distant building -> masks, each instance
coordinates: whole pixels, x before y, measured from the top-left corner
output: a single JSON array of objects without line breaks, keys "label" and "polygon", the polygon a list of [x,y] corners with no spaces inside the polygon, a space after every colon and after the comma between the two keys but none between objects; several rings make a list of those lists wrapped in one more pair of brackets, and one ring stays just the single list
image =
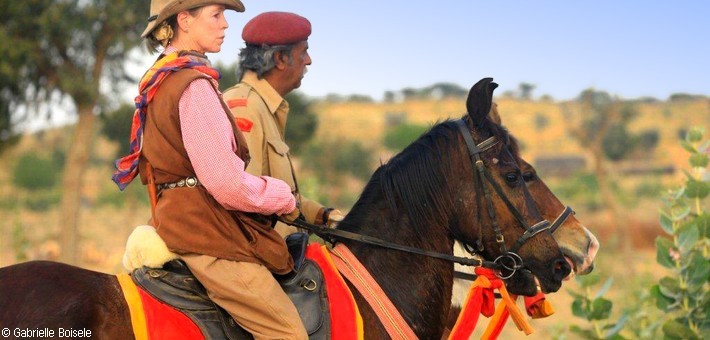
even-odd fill
[{"label": "distant building", "polygon": [[539,173],[543,176],[554,176],[567,177],[573,174],[581,171],[586,168],[586,161],[584,157],[579,155],[565,155],[559,156],[555,155],[545,156],[537,157],[534,161],[534,165],[538,173]]}]

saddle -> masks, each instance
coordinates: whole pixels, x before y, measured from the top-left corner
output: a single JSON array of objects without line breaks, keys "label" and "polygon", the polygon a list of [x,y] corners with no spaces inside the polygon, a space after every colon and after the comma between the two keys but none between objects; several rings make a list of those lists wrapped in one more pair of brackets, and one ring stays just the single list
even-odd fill
[{"label": "saddle", "polygon": [[[173,260],[164,264],[160,269],[144,267],[134,270],[131,276],[136,284],[156,299],[182,312],[196,324],[206,339],[252,339],[251,334],[238,325],[226,311],[210,300],[205,289],[193,275],[182,260]],[[286,275],[274,275],[296,307],[310,339],[330,339],[330,322],[329,309],[323,275],[320,268],[312,261],[304,258],[308,241],[308,233],[296,233],[286,237],[286,242],[295,264],[295,271]]]}]

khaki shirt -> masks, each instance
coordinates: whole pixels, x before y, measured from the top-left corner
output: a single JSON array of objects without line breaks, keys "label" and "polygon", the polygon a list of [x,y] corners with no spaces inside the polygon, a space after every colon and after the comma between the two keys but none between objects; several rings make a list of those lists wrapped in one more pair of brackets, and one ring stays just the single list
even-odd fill
[{"label": "khaki shirt", "polygon": [[235,118],[237,125],[245,137],[250,151],[251,161],[245,170],[254,175],[264,175],[280,179],[290,185],[300,204],[301,211],[308,222],[321,224],[324,208],[321,204],[301,196],[298,192],[297,182],[290,158],[288,146],[285,142],[285,132],[289,109],[289,105],[265,79],[258,79],[256,72],[247,71],[240,83],[224,91],[223,97]]}]

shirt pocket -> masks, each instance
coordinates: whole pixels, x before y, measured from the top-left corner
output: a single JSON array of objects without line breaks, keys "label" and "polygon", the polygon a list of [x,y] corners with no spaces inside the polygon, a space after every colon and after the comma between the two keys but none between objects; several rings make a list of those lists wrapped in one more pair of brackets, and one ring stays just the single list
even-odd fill
[{"label": "shirt pocket", "polygon": [[281,140],[277,139],[268,139],[267,143],[269,147],[267,149],[269,165],[269,176],[280,179],[287,183],[291,188],[292,191],[296,190],[293,178],[291,164],[288,155],[289,149],[288,145]]}]

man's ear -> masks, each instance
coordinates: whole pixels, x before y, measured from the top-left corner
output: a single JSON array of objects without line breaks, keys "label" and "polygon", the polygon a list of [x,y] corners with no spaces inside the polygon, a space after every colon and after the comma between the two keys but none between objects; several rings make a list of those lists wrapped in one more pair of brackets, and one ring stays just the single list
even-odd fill
[{"label": "man's ear", "polygon": [[286,68],[287,66],[288,61],[288,57],[285,53],[284,51],[276,51],[273,55],[275,66],[277,69],[282,70]]}]

